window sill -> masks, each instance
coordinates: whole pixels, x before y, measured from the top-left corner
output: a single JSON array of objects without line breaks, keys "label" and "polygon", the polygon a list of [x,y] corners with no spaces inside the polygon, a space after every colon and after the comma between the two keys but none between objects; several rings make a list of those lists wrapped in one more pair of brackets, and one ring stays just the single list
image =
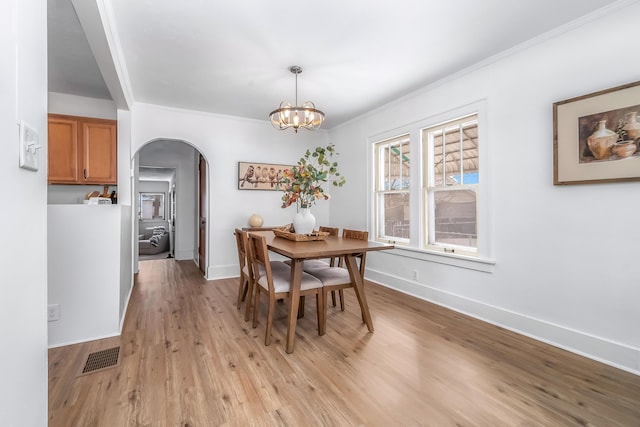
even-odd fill
[{"label": "window sill", "polygon": [[392,251],[384,251],[386,254],[416,259],[424,261],[437,263],[489,273],[493,273],[494,268],[496,261],[491,259],[467,256],[456,254],[433,251],[409,247],[396,246]]}]

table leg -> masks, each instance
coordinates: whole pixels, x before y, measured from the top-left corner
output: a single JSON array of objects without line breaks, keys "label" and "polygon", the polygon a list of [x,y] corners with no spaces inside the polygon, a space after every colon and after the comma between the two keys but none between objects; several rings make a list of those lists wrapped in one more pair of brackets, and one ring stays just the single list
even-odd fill
[{"label": "table leg", "polygon": [[346,255],[345,259],[352,283],[354,283],[354,289],[360,306],[363,319],[367,326],[369,331],[373,333],[374,329],[372,319],[369,310],[364,289],[364,282],[362,277],[360,274],[355,256],[351,255]]},{"label": "table leg", "polygon": [[300,292],[302,273],[302,260],[292,259],[291,262],[291,269],[290,278],[291,288],[289,302],[288,325],[287,335],[286,352],[288,353],[292,353],[294,349],[295,330],[296,330],[298,312],[300,296]]}]

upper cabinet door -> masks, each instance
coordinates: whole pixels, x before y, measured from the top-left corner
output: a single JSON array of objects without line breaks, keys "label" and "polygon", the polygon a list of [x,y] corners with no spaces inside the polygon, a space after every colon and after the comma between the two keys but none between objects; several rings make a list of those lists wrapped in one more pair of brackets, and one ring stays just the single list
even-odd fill
[{"label": "upper cabinet door", "polygon": [[50,114],[48,130],[48,183],[53,184],[86,184],[117,185],[117,121],[111,120]]},{"label": "upper cabinet door", "polygon": [[71,119],[50,117],[48,127],[48,179],[49,183],[76,183],[82,179],[79,173],[79,158],[77,138],[78,134],[77,121]]},{"label": "upper cabinet door", "polygon": [[84,163],[83,178],[84,183],[91,184],[116,184],[117,180],[117,166],[116,131],[116,125],[114,124],[99,122],[85,122],[81,122],[82,132],[82,154]]}]

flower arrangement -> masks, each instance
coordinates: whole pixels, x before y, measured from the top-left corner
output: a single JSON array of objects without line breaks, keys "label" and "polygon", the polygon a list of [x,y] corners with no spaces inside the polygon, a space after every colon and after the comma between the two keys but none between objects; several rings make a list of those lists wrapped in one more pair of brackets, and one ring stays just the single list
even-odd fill
[{"label": "flower arrangement", "polygon": [[296,166],[284,170],[282,180],[280,186],[284,193],[282,197],[282,208],[286,208],[295,203],[302,208],[308,208],[315,204],[316,200],[322,199],[327,200],[331,197],[325,192],[322,185],[330,182],[333,186],[342,187],[345,183],[345,179],[338,171],[338,163],[332,160],[333,154],[337,155],[334,145],[331,144],[326,147],[316,147],[314,151],[309,150],[301,157]]}]

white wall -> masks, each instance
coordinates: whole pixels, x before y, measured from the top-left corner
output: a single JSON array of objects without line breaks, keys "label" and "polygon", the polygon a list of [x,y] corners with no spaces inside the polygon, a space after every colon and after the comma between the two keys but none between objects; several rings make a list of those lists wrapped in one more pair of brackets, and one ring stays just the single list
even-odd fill
[{"label": "white wall", "polygon": [[[130,113],[125,110],[117,110],[114,101],[52,92],[48,92],[48,113],[107,119],[118,121],[118,185],[109,186],[110,191],[117,191],[121,223],[120,227],[122,239],[120,243],[121,252],[115,252],[111,255],[120,259],[120,288],[113,287],[111,296],[119,296],[119,318],[124,319],[124,313],[133,283],[133,268],[132,259],[134,246],[131,199],[130,130]],[[48,185],[47,190],[48,195],[47,202],[52,205],[71,204],[82,204],[87,193],[94,191],[103,192],[103,185]],[[62,323],[58,324],[56,330],[58,338],[50,339],[50,343],[58,345],[62,342],[77,341],[77,335],[73,331],[73,325],[69,331],[60,332]],[[56,289],[56,292],[64,292],[64,289]],[[112,318],[116,313],[110,313],[108,317]],[[92,337],[97,335],[87,334]]]},{"label": "white wall", "polygon": [[119,330],[121,333],[129,300],[133,285],[133,259],[134,241],[135,243],[135,249],[137,252],[137,239],[133,239],[133,223],[131,205],[118,205],[120,208],[120,253],[119,259],[120,267],[119,286]]},{"label": "white wall", "polygon": [[[83,204],[86,195],[94,191],[98,191],[102,195],[104,188],[102,185],[61,185],[51,184],[47,186],[47,204]],[[118,190],[118,187],[113,185],[109,187],[110,192],[114,190]]]},{"label": "white wall", "polygon": [[48,210],[48,252],[49,256],[48,275],[49,284],[48,291],[49,304],[59,304],[60,317],[58,321],[49,322],[49,346],[53,347],[104,338],[116,335],[120,332],[120,323],[129,291],[123,278],[127,268],[121,270],[122,261],[127,262],[126,256],[132,257],[122,246],[126,240],[121,240],[122,236],[131,233],[131,228],[123,228],[122,224],[131,224],[129,216],[123,221],[121,216],[130,210],[120,205],[49,205]]},{"label": "white wall", "polygon": [[[239,161],[294,164],[307,148],[328,144],[328,134],[324,132],[308,133],[278,132],[266,121],[257,121],[142,104],[136,104],[132,110],[132,153],[149,141],[160,139],[173,139],[188,142],[203,154],[208,163],[209,184],[208,261],[207,277],[211,279],[237,276],[237,259],[233,228],[247,226],[249,216],[254,213],[262,215],[266,225],[282,225],[290,222],[295,213],[294,208],[281,209],[281,191],[256,191],[238,190],[237,170]],[[312,209],[320,225],[329,222],[329,203],[320,202]],[[180,185],[181,176],[177,176],[177,184]],[[178,199],[178,210],[183,203]]]},{"label": "white wall", "polygon": [[166,221],[168,218],[168,209],[169,199],[168,201],[169,181],[150,181],[140,180],[139,183],[138,192],[145,192],[160,193],[164,194],[164,206],[163,215]]},{"label": "white wall", "polygon": [[129,111],[125,110],[118,110],[117,115],[117,142],[118,150],[117,157],[118,161],[117,168],[117,176],[118,204],[133,206],[134,204],[131,199],[132,175],[131,148],[131,115]]},{"label": "white wall", "polygon": [[[42,426],[47,424],[47,333],[46,310],[47,284],[46,274],[47,256],[46,250],[47,110],[47,43],[46,2],[34,0],[9,0],[3,3],[0,15],[0,121],[0,137],[3,153],[0,157],[0,178],[4,184],[3,196],[6,203],[0,215],[3,225],[3,255],[0,261],[0,301],[4,302],[0,315],[0,337],[3,342],[0,357],[0,423],[4,426]],[[18,120],[23,120],[39,133],[39,143],[44,146],[39,152],[39,171],[34,172],[18,168]]]},{"label": "white wall", "polygon": [[137,242],[139,234],[139,224],[137,212],[137,205],[135,199],[139,191],[139,156],[136,155],[131,162],[133,173],[131,179],[131,193],[128,197],[133,200],[131,204],[132,208],[131,214],[132,218],[132,244],[133,246],[132,251],[133,255],[132,260],[133,265],[132,265],[134,274],[139,272],[139,267],[138,263],[139,259],[139,247]]},{"label": "white wall", "polygon": [[[481,272],[408,257],[406,252],[372,254],[368,259],[368,277],[407,292],[636,373],[640,373],[640,309],[640,289],[637,270],[640,227],[636,226],[640,209],[640,182],[561,186],[552,186],[553,144],[552,103],[638,80],[638,68],[629,53],[629,41],[638,41],[637,23],[640,19],[640,6],[637,2],[620,10],[531,44],[475,69],[434,85],[349,123],[331,132],[331,136],[350,168],[347,186],[331,202],[332,226],[366,228],[370,223],[368,199],[370,191],[364,154],[369,150],[367,138],[481,100],[486,100],[488,138],[479,142],[489,149],[488,159],[480,165],[487,174],[491,198],[481,201],[490,204],[491,242],[496,263],[493,272]],[[420,274],[418,282],[411,279],[414,269]]]},{"label": "white wall", "polygon": [[117,144],[118,148],[117,157],[117,187],[113,188],[117,191],[118,198],[117,202],[120,207],[121,215],[121,243],[120,264],[120,330],[124,320],[127,304],[133,285],[134,272],[137,272],[137,263],[134,264],[134,251],[137,258],[137,237],[137,218],[133,211],[135,205],[131,199],[133,183],[131,157],[131,113],[127,110],[117,109]]},{"label": "white wall", "polygon": [[58,114],[114,120],[118,118],[116,106],[112,100],[107,100],[53,92],[48,92],[48,112],[54,114]]}]

